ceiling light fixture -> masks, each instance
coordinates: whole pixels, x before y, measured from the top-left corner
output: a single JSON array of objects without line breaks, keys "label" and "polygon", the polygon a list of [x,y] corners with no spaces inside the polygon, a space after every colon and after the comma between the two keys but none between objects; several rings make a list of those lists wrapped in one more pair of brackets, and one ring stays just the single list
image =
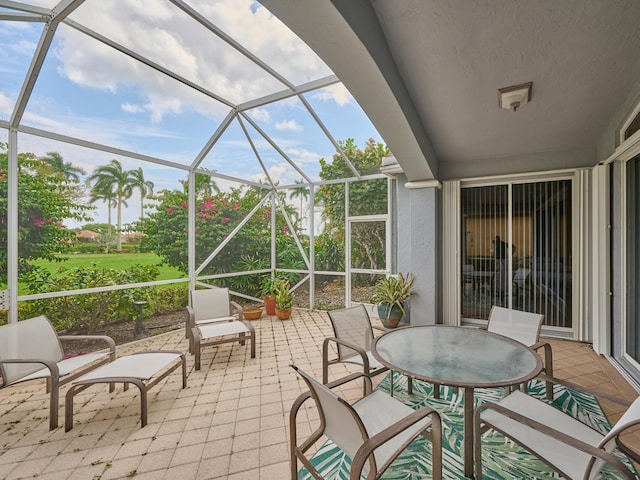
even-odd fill
[{"label": "ceiling light fixture", "polygon": [[499,97],[499,107],[504,109],[516,111],[516,110],[530,101],[531,95],[532,82],[529,82],[498,89]]}]

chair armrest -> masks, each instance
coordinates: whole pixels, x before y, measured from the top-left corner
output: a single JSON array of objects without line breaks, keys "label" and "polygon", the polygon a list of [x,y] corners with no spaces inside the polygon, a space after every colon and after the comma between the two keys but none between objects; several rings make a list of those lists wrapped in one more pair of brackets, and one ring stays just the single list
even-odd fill
[{"label": "chair armrest", "polygon": [[[426,406],[417,410],[390,426],[386,428],[367,440],[361,445],[353,459],[351,470],[352,478],[360,478],[362,470],[367,460],[373,453],[378,448],[402,433],[408,428],[430,415],[432,432],[431,439],[433,443],[433,452],[441,452],[441,443],[442,427],[440,414],[433,408]],[[395,459],[395,455],[384,466],[378,466],[378,471],[383,472]],[[421,434],[422,430],[415,433],[404,445],[406,445],[411,442]],[[434,460],[434,470],[436,463]],[[441,458],[439,462],[441,467]]]},{"label": "chair armrest", "polygon": [[115,342],[111,337],[103,335],[62,335],[58,337],[61,342],[79,341],[88,340],[95,341],[104,342],[110,353],[113,358],[111,359],[115,359],[116,346]]},{"label": "chair armrest", "polygon": [[187,314],[187,322],[185,327],[187,331],[190,331],[194,326],[195,328],[195,312],[191,306],[186,306]]},{"label": "chair armrest", "polygon": [[621,473],[626,479],[632,480],[636,478],[621,461],[612,454],[568,435],[545,424],[540,423],[530,418],[508,409],[501,405],[491,402],[476,407],[474,414],[474,422],[477,429],[482,422],[490,426],[491,422],[485,422],[481,417],[481,413],[486,410],[493,410],[513,420],[551,437],[556,440],[571,446],[587,454],[600,459],[609,464]]},{"label": "chair armrest", "polygon": [[551,349],[551,345],[548,342],[544,341],[539,341],[534,344],[530,346],[530,348],[537,351],[538,350],[542,348],[544,348],[545,352],[545,354]]},{"label": "chair armrest", "polygon": [[[8,359],[0,359],[0,364],[15,364],[34,363],[38,363],[44,366],[49,369],[51,378],[59,378],[59,370],[58,365],[54,362],[49,360],[33,358],[10,358]],[[0,376],[2,379],[2,386],[6,386],[8,381]],[[18,378],[13,381],[20,381]]]},{"label": "chair armrest", "polygon": [[[362,378],[366,383],[370,384],[372,383],[370,378],[362,372],[357,372],[327,383],[326,386],[327,388],[332,389],[358,379],[358,378]],[[304,401],[311,397],[311,391],[307,391],[301,394],[294,402],[291,412],[293,413],[295,405],[297,405],[296,411]],[[292,365],[292,368],[296,369],[296,367]]]},{"label": "chair armrest", "polygon": [[586,387],[564,380],[543,374],[539,374],[537,378],[541,380],[548,381],[560,385],[562,385],[573,390],[589,394],[597,397],[628,408],[632,404],[629,401]]},{"label": "chair armrest", "polygon": [[241,305],[234,301],[230,301],[230,310],[233,315],[233,310],[235,310],[237,314],[239,319],[242,320],[243,318],[243,309]]},{"label": "chair armrest", "polygon": [[[338,338],[334,337],[326,337],[323,343],[323,363],[328,360],[328,346],[330,342],[333,342],[340,345],[353,350],[362,357],[364,370],[368,372],[369,366],[369,359],[366,351],[363,349]],[[337,357],[340,357],[339,353]]]}]

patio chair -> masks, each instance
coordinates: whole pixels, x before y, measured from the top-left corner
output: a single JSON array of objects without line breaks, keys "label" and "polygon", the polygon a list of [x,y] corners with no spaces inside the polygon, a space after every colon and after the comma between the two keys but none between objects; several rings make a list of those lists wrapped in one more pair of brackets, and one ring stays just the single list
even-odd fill
[{"label": "patio chair", "polygon": [[[379,363],[371,352],[374,336],[373,329],[385,332],[383,328],[372,326],[369,316],[363,304],[352,307],[330,311],[328,313],[334,332],[334,337],[326,337],[323,343],[323,383],[327,385],[329,366],[340,363],[351,363],[363,366],[363,373],[370,378],[381,373],[388,372],[388,368]],[[335,344],[337,351],[337,358],[329,359],[329,344]]]},{"label": "patio chair", "polygon": [[482,479],[482,461],[481,440],[483,432],[491,428],[500,432],[530,452],[567,479],[592,479],[597,477],[604,464],[608,464],[621,473],[622,477],[630,480],[637,478],[622,461],[611,453],[617,447],[635,461],[640,461],[640,457],[622,443],[621,434],[631,427],[640,424],[640,398],[636,399],[608,434],[604,435],[548,404],[519,391],[515,391],[497,403],[487,403],[478,407],[474,414],[474,450],[476,470],[475,478]]},{"label": "patio chair", "polygon": [[[298,368],[294,365],[292,366],[307,384],[309,391],[301,395],[295,400],[290,413],[290,434],[291,478],[297,479],[298,460],[308,469],[315,478],[323,478],[321,474],[306,456],[305,452],[324,436],[333,441],[352,461],[350,469],[350,479],[360,479],[362,474],[369,478],[379,478],[402,451],[421,434],[432,441],[432,478],[438,480],[442,479],[441,419],[437,411],[429,407],[423,407],[415,411],[410,407],[381,391],[377,390],[351,404],[334,393],[331,389],[360,378],[371,387],[371,379],[362,372],[355,373],[326,385],[322,384]],[[302,444],[298,445],[297,428],[297,415],[304,402],[312,397],[316,401],[320,419],[320,426]]]},{"label": "patio chair", "polygon": [[229,289],[215,287],[210,289],[194,290],[190,291],[191,305],[187,307],[188,315],[185,334],[189,341],[189,352],[195,355],[195,369],[200,371],[201,361],[201,347],[206,346],[216,345],[237,341],[243,346],[248,339],[251,344],[251,358],[255,358],[255,329],[250,323],[243,320],[242,306],[229,299]]},{"label": "patio chair", "polygon": [[[489,316],[487,328],[489,332],[496,333],[518,341],[537,351],[544,349],[544,372],[549,378],[553,377],[553,367],[551,346],[548,342],[540,341],[540,330],[544,319],[544,315],[540,314],[515,310],[497,306],[493,306]],[[546,381],[546,395],[549,400],[553,400],[553,383],[550,381]]]},{"label": "patio chair", "polygon": [[[50,431],[58,427],[59,393],[60,387],[101,366],[115,360],[116,354],[115,342],[108,336],[89,335],[59,336],[46,316],[43,315],[14,323],[0,326],[0,374],[2,381],[0,388],[26,381],[46,378],[46,390],[50,395]],[[103,350],[65,358],[63,342],[84,340],[103,342],[106,348]],[[109,391],[113,392],[115,385],[111,382]]]}]

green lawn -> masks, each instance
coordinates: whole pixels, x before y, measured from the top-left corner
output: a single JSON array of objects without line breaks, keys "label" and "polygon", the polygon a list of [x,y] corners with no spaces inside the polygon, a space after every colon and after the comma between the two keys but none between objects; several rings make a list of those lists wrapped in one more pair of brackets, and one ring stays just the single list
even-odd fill
[{"label": "green lawn", "polygon": [[[160,262],[160,258],[156,255],[152,253],[123,253],[121,254],[77,254],[61,255],[62,258],[67,258],[67,260],[62,262],[51,262],[43,260],[39,260],[32,262],[33,264],[47,269],[53,273],[61,266],[70,269],[85,266],[90,266],[94,265],[98,267],[110,268],[118,270],[124,270],[135,264],[144,266],[151,265],[156,265]],[[161,280],[181,278],[186,276],[175,268],[165,265],[159,267],[160,272],[157,280]]]}]

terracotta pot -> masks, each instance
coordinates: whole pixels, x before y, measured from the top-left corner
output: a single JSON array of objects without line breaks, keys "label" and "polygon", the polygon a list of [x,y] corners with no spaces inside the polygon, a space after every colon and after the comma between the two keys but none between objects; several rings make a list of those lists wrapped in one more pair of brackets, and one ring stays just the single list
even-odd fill
[{"label": "terracotta pot", "polygon": [[250,320],[257,320],[261,318],[262,314],[262,309],[258,307],[254,308],[247,308],[243,310],[243,315],[245,319]]},{"label": "terracotta pot", "polygon": [[276,316],[281,320],[285,320],[290,318],[291,314],[291,308],[281,310],[276,308],[275,311]]},{"label": "terracotta pot", "polygon": [[401,309],[397,305],[393,305],[390,309],[388,304],[381,304],[377,306],[378,316],[382,323],[385,328],[396,328],[404,315]]},{"label": "terracotta pot", "polygon": [[263,300],[265,308],[266,314],[269,315],[275,315],[275,298],[274,296],[270,296],[268,297],[264,297]]}]

